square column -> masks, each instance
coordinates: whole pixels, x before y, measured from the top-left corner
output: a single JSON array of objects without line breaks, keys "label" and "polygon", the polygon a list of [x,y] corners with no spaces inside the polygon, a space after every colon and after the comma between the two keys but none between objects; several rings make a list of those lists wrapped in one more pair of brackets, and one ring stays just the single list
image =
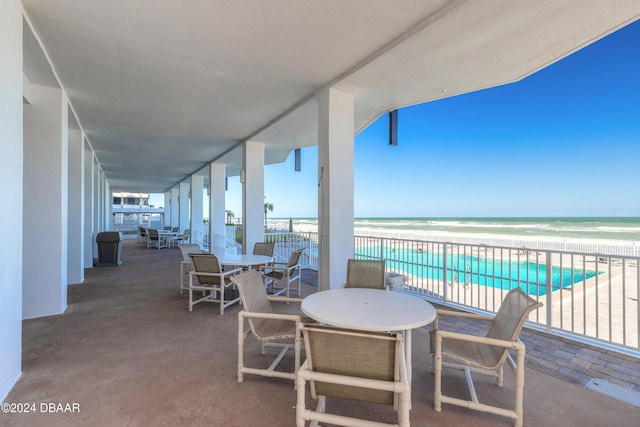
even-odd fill
[{"label": "square column", "polygon": [[[190,207],[190,192],[191,186],[189,182],[183,182],[179,184],[179,202],[178,206],[179,212],[179,226],[181,233],[186,229],[191,229],[190,212],[189,213]],[[191,238],[188,243],[194,242]]]},{"label": "square column", "polygon": [[31,85],[33,104],[24,106],[24,168],[23,183],[24,187],[23,212],[23,220],[25,225],[23,233],[23,318],[27,319],[63,313],[67,306],[67,282],[68,188],[68,101],[66,95],[61,89],[37,85]]},{"label": "square column", "polygon": [[[94,192],[95,188],[94,177],[95,177],[94,170],[94,154],[89,144],[85,141],[83,145],[84,167],[84,225],[84,268],[92,268],[94,255],[93,237],[94,223]],[[97,259],[97,252],[95,256]]]},{"label": "square column", "polygon": [[202,243],[204,235],[209,233],[204,231],[203,214],[203,193],[204,189],[203,187],[204,177],[200,175],[191,175],[191,234],[193,243]]},{"label": "square column", "polygon": [[225,208],[226,204],[225,189],[226,165],[217,163],[210,163],[210,195],[209,199],[210,225],[210,249],[212,253],[220,254],[224,253],[226,242],[226,227]]},{"label": "square column", "polygon": [[352,96],[329,88],[321,92],[318,99],[318,214],[319,236],[319,260],[318,283],[319,291],[339,287],[346,281],[346,269],[347,259],[354,257],[354,178],[353,174],[354,162],[354,102]]},{"label": "square column", "polygon": [[68,142],[69,146],[68,157],[68,246],[67,273],[67,279],[69,284],[83,283],[84,279],[84,163],[84,140],[82,132],[76,129],[70,129]]},{"label": "square column", "polygon": [[[179,185],[171,189],[170,205],[171,225],[180,227],[179,214],[179,190],[180,192]],[[182,232],[185,230],[181,229],[179,230]]]},{"label": "square column", "polygon": [[167,226],[173,226],[172,222],[171,207],[172,202],[171,199],[171,190],[164,192],[164,225]]},{"label": "square column", "polygon": [[264,240],[264,144],[250,141],[244,143],[243,152],[243,168],[244,172],[243,195],[243,253],[252,253],[254,244]]}]

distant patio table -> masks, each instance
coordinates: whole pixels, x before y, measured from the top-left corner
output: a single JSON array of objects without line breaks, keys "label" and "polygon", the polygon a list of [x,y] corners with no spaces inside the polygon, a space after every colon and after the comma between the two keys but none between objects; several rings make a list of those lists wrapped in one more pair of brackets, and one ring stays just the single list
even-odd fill
[{"label": "distant patio table", "polygon": [[262,265],[266,265],[272,262],[274,258],[269,256],[260,255],[244,254],[240,254],[238,255],[223,255],[219,256],[219,260],[222,265],[233,266],[238,266],[245,267],[249,269],[253,267]]},{"label": "distant patio table", "polygon": [[303,313],[321,323],[336,327],[377,332],[391,332],[398,331],[403,333],[405,340],[405,356],[408,374],[410,381],[412,376],[411,353],[411,330],[432,323],[436,316],[435,308],[428,302],[418,297],[402,293],[383,290],[363,288],[337,288],[318,292],[304,298],[301,304],[301,309]]}]

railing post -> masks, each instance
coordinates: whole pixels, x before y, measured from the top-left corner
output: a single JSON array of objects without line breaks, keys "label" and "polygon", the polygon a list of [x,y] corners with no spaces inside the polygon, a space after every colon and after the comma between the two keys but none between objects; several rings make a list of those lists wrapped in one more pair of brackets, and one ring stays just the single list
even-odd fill
[{"label": "railing post", "polygon": [[446,303],[448,300],[448,284],[447,280],[448,266],[448,254],[447,245],[443,243],[443,264],[442,262],[443,268],[443,303]]},{"label": "railing post", "polygon": [[545,253],[546,261],[545,259],[546,267],[546,296],[547,298],[545,306],[546,306],[546,315],[547,319],[546,326],[546,330],[551,333],[552,317],[553,309],[552,311],[553,288],[552,284],[553,276],[552,272],[553,268],[552,263],[552,258],[551,251],[546,251]]}]

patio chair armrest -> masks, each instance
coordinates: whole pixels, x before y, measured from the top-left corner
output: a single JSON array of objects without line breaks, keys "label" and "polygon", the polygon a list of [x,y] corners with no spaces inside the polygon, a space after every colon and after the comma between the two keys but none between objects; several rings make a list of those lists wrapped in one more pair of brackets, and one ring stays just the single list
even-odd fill
[{"label": "patio chair armrest", "polygon": [[297,323],[295,324],[301,323],[302,319],[300,315],[292,314],[271,313],[249,312],[243,310],[238,313],[238,317],[251,318],[261,318],[270,319],[287,320],[292,321]]},{"label": "patio chair armrest", "polygon": [[237,268],[232,270],[226,271],[221,273],[223,278],[224,277],[231,275],[234,275],[239,273],[242,272],[242,268]]},{"label": "patio chair armrest", "polygon": [[439,336],[445,339],[449,339],[468,342],[472,342],[490,345],[500,347],[506,347],[514,349],[524,348],[524,345],[519,338],[513,341],[503,340],[481,336],[468,335],[460,333],[441,330],[435,330],[436,338]]},{"label": "patio chair armrest", "polygon": [[380,390],[399,393],[405,393],[409,391],[409,383],[408,378],[402,378],[398,381],[390,381],[366,378],[352,376],[340,374],[335,374],[324,372],[320,372],[309,370],[305,362],[298,370],[297,376],[307,381],[316,381],[342,385],[347,386],[361,387],[363,388]]},{"label": "patio chair armrest", "polygon": [[285,297],[283,296],[269,295],[266,297],[270,300],[268,301],[279,302],[288,302],[301,303],[303,300],[303,298]]},{"label": "patio chair armrest", "polygon": [[[266,270],[269,270],[269,272],[277,271],[278,272],[284,272],[288,269],[285,267],[280,267],[270,266],[266,266]],[[262,272],[262,269],[261,270]]]},{"label": "patio chair armrest", "polygon": [[473,319],[488,320],[492,320],[492,317],[487,315],[473,313],[461,312],[449,310],[437,309],[436,312],[438,316],[452,316],[468,318]]}]

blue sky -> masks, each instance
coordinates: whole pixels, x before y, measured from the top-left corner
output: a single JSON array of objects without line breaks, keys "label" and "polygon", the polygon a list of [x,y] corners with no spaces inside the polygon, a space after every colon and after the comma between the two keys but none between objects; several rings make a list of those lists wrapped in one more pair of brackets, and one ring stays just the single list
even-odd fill
[{"label": "blue sky", "polygon": [[[464,217],[493,216],[640,216],[640,22],[636,22],[517,83],[406,108],[399,111],[398,147],[388,147],[386,114],[355,137],[355,217]],[[317,146],[302,149],[302,172],[294,172],[293,155],[284,163],[265,167],[265,197],[275,207],[270,217],[317,217]],[[237,177],[229,179],[226,207],[241,217],[241,187]]]}]

